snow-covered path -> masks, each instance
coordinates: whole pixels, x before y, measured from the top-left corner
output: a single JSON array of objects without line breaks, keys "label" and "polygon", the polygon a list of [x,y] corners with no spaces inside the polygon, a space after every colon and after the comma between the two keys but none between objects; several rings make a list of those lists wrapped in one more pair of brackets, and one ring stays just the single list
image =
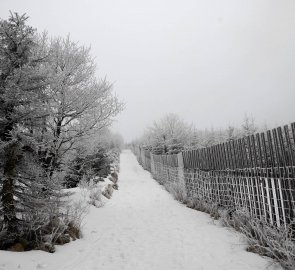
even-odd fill
[{"label": "snow-covered path", "polygon": [[[188,208],[174,200],[158,183],[151,178],[150,174],[142,169],[131,152],[127,150],[121,154],[121,171],[119,177],[119,191],[115,192],[112,199],[102,208],[92,208],[87,218],[87,223],[84,228],[84,239],[57,248],[57,252],[53,254],[37,251],[22,253],[0,252],[0,270],[7,269],[24,269],[28,270],[39,269],[66,270],[104,270],[108,269],[117,270],[139,270],[143,269],[150,270],[190,270],[199,270],[203,269],[210,270],[238,270],[260,270],[265,269],[270,265],[270,260],[262,258],[257,255],[245,251],[245,246],[238,235],[218,225],[214,225],[208,215]],[[275,269],[274,265],[267,269]]]}]

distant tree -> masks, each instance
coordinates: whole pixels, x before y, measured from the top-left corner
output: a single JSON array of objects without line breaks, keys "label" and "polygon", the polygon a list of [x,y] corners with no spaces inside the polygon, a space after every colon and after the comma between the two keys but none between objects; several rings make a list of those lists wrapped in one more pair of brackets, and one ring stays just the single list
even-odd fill
[{"label": "distant tree", "polygon": [[219,143],[219,141],[217,137],[217,133],[212,127],[210,130],[206,129],[205,130],[203,133],[202,144],[203,147],[209,147],[214,145],[218,143]]},{"label": "distant tree", "polygon": [[191,142],[192,132],[192,127],[179,118],[176,114],[168,114],[159,120],[154,122],[152,126],[148,128],[145,134],[145,138],[148,138],[148,140],[143,139],[143,144],[152,145],[153,149],[157,149],[156,152],[161,152],[158,150],[163,149],[163,153],[168,153],[169,149],[174,145],[177,144],[177,148],[182,149]]},{"label": "distant tree", "polygon": [[258,128],[255,123],[255,119],[251,116],[245,115],[244,120],[242,126],[242,136],[247,136],[252,135],[258,131]]},{"label": "distant tree", "polygon": [[232,141],[237,139],[238,137],[239,139],[239,134],[240,132],[236,127],[232,125],[228,125],[227,129],[225,131],[225,137],[226,141]]}]

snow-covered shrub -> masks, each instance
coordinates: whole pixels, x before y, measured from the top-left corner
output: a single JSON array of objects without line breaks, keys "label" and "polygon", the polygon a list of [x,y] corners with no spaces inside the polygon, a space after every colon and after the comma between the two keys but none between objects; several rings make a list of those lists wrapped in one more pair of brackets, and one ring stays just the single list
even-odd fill
[{"label": "snow-covered shrub", "polygon": [[218,209],[218,205],[214,203],[206,202],[203,198],[199,196],[200,197],[194,196],[196,197],[190,198],[188,199],[187,206],[190,208],[203,212],[208,213],[211,217],[215,219],[219,219],[220,218],[220,214]]},{"label": "snow-covered shrub", "polygon": [[247,251],[257,253],[263,256],[267,256],[274,259],[281,264],[282,267],[287,270],[291,270],[295,269],[295,239],[294,234],[295,220],[288,225],[287,228],[273,226],[265,221],[250,216],[249,212],[246,210],[237,210],[232,212],[226,211],[222,213],[222,220],[225,225],[232,227],[245,235],[249,244]]},{"label": "snow-covered shrub", "polygon": [[183,203],[186,203],[187,201],[187,194],[184,185],[178,181],[172,181],[170,182],[166,182],[165,184],[165,188],[172,194],[175,199]]},{"label": "snow-covered shrub", "polygon": [[171,143],[168,147],[168,154],[177,154],[184,150],[184,147],[183,142],[177,140],[177,139],[173,139],[172,138]]},{"label": "snow-covered shrub", "polygon": [[49,252],[54,252],[54,245],[62,245],[70,242],[80,238],[81,236],[81,230],[84,217],[88,214],[89,206],[85,198],[73,198],[73,194],[69,194],[69,199],[65,205],[60,210],[60,214],[51,216],[48,223],[45,224],[41,229],[41,234],[38,240],[35,245],[35,248],[43,250]]},{"label": "snow-covered shrub", "polygon": [[81,190],[87,190],[85,191],[89,190],[88,191],[94,187],[95,185],[93,179],[88,180],[87,177],[83,176],[85,177],[81,177],[83,178],[79,181],[78,186]]},{"label": "snow-covered shrub", "polygon": [[89,203],[94,206],[96,207],[100,207],[103,206],[102,197],[102,191],[100,187],[95,187],[90,190],[89,197]]},{"label": "snow-covered shrub", "polygon": [[[100,207],[104,205],[103,199],[102,198],[103,192],[107,184],[104,180],[102,183],[98,183],[100,184],[94,182],[94,179],[89,180],[91,181],[86,181],[85,179],[79,182],[79,186],[80,192],[82,196],[87,202],[87,203],[96,207]],[[105,184],[101,184],[103,183],[105,183]]]},{"label": "snow-covered shrub", "polygon": [[68,173],[65,178],[64,182],[66,187],[69,188],[76,187],[82,178],[86,178],[88,181],[96,176],[101,177],[107,177],[111,172],[111,165],[113,161],[112,157],[106,149],[102,147],[97,147],[94,153],[83,156],[79,155],[72,160],[69,165]]}]

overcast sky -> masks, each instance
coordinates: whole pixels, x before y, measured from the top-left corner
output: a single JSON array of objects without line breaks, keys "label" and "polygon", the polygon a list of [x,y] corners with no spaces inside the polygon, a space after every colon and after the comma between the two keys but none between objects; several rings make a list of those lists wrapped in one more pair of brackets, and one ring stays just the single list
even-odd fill
[{"label": "overcast sky", "polygon": [[30,15],[29,24],[37,28],[39,32],[46,29],[51,36],[70,34],[72,39],[86,45],[92,45],[92,54],[96,57],[98,69],[96,74],[101,77],[106,76],[114,85],[114,90],[126,104],[126,109],[119,117],[113,128],[122,134],[128,141],[140,136],[146,126],[170,112],[174,112],[188,122],[193,123],[199,128],[225,127],[230,123],[239,125],[246,113],[252,114],[259,124],[266,122],[271,125],[279,125],[295,121],[295,109],[294,104],[295,88],[295,0],[132,0],[52,0],[48,1],[34,0],[0,0],[0,18],[7,19],[9,15],[9,10]]}]

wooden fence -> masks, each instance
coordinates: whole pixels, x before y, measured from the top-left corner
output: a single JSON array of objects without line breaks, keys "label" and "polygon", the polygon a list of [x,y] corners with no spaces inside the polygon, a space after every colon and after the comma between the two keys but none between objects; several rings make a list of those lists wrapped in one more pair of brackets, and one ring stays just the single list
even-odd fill
[{"label": "wooden fence", "polygon": [[254,216],[279,227],[285,226],[295,219],[295,123],[271,130],[224,143],[201,149],[185,151],[181,153],[172,155],[155,155],[141,147],[137,147],[133,149],[141,165],[150,172],[162,184],[178,181],[183,184],[188,197],[197,197],[209,203],[214,203],[220,206],[235,209],[246,209]]}]

